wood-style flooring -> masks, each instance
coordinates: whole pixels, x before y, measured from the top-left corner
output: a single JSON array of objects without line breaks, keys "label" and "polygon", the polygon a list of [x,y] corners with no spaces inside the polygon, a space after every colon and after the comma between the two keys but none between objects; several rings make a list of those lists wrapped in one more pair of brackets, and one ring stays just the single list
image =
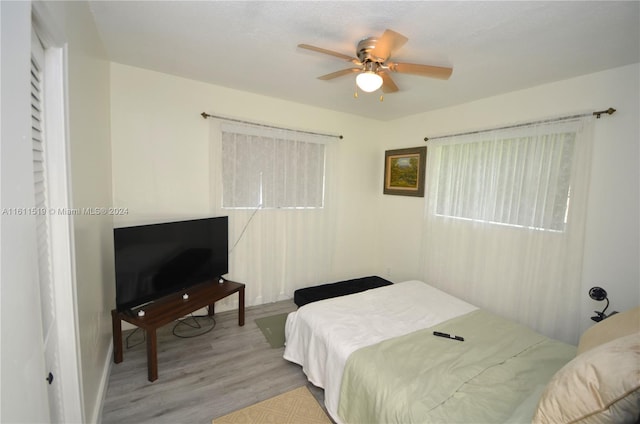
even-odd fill
[{"label": "wood-style flooring", "polygon": [[[239,328],[237,310],[215,314],[216,327],[208,333],[194,338],[180,338],[172,335],[173,323],[158,330],[158,380],[152,383],[147,380],[146,344],[142,343],[128,349],[124,346],[124,360],[119,364],[113,364],[103,408],[102,423],[156,423],[210,423],[213,419],[301,386],[306,385],[323,406],[324,394],[322,390],[308,383],[301,367],[283,359],[284,348],[271,348],[254,321],[257,318],[293,311],[297,308],[291,300],[246,308],[245,325]],[[142,337],[139,331],[131,339]]]}]

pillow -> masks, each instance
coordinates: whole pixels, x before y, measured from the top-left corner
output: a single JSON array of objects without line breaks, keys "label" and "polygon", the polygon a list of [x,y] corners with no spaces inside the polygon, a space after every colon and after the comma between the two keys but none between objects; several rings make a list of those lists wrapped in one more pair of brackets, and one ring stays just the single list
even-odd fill
[{"label": "pillow", "polygon": [[543,392],[533,419],[533,423],[636,423],[640,415],[640,332],[627,336],[618,338],[580,354],[556,373]]},{"label": "pillow", "polygon": [[590,349],[620,337],[635,333],[640,331],[640,306],[634,309],[613,315],[591,327],[585,331],[580,339],[577,352],[579,354],[584,352]]}]

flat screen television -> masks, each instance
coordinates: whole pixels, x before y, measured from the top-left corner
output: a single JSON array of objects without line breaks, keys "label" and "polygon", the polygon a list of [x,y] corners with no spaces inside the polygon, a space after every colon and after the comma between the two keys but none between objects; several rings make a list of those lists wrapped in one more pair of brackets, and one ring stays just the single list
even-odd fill
[{"label": "flat screen television", "polygon": [[217,281],[223,275],[228,273],[228,216],[216,217],[118,228],[114,229],[115,272],[116,276],[116,308],[120,311],[131,309],[165,296],[207,281]]}]

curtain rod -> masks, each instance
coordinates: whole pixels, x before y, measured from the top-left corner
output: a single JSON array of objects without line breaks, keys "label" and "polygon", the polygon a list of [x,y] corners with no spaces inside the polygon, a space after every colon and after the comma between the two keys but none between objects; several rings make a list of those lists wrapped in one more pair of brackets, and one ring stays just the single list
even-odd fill
[{"label": "curtain rod", "polygon": [[460,136],[476,134],[499,130],[510,129],[528,126],[538,124],[555,122],[589,116],[595,116],[598,120],[602,114],[612,115],[617,110],[611,107],[606,110],[598,111],[591,113],[587,113],[569,116],[565,116],[561,117],[518,124],[482,130],[439,136],[430,138],[426,137],[424,139],[425,142],[436,139]]},{"label": "curtain rod", "polygon": [[264,127],[274,129],[282,130],[293,131],[306,134],[323,136],[328,137],[332,137],[336,138],[343,139],[343,136],[334,134],[322,133],[300,130],[263,124],[254,122],[221,116],[213,115],[202,112],[201,115],[204,119],[211,118],[215,118],[235,122]]}]

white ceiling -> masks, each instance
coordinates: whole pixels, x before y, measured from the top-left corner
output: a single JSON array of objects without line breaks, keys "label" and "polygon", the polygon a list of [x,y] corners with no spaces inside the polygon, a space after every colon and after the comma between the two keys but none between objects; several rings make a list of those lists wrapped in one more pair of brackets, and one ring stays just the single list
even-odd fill
[{"label": "white ceiling", "polygon": [[[89,1],[99,33],[112,61],[264,95],[382,120],[392,119],[550,82],[640,62],[640,1],[514,1],[470,1],[454,2],[424,1],[312,1]],[[297,48],[297,44],[305,43],[355,56],[355,46],[361,38],[381,35],[388,27],[408,37],[409,41],[391,57],[394,61],[454,67],[452,77],[446,81],[411,75],[392,74],[400,92],[385,95],[383,103],[378,100],[380,92],[353,97],[355,74],[321,82],[317,77],[352,65],[337,58]]]}]

